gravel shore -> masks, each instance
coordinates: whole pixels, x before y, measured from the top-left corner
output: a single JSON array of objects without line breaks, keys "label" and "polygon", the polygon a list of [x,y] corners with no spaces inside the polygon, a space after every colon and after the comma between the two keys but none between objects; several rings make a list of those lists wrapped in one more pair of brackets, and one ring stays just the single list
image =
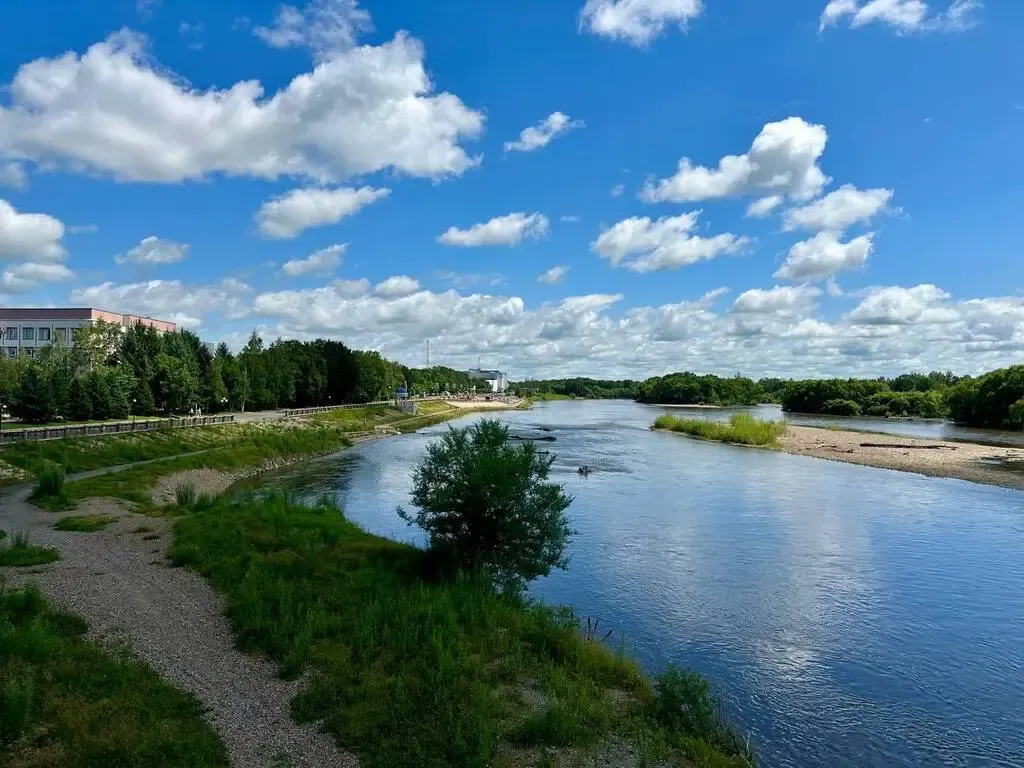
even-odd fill
[{"label": "gravel shore", "polygon": [[88,508],[73,513],[108,513],[120,518],[101,533],[56,532],[52,527],[58,516],[45,513],[26,502],[27,488],[0,493],[0,527],[8,532],[28,531],[33,543],[58,547],[63,559],[50,565],[31,569],[0,569],[0,573],[14,583],[35,582],[53,603],[74,612],[89,622],[91,636],[102,641],[122,641],[171,683],[196,695],[208,709],[208,717],[225,743],[232,765],[241,768],[277,768],[281,766],[358,767],[356,758],[338,749],[332,737],[313,725],[296,725],[290,717],[290,702],[302,682],[281,680],[272,661],[237,651],[222,599],[197,573],[169,566],[166,556],[171,537],[171,521],[128,513],[118,501],[98,499],[88,501]]},{"label": "gravel shore", "polygon": [[976,444],[817,428],[790,425],[780,441],[782,449],[788,453],[940,477],[956,478],[974,482],[1024,490],[1024,450]]}]

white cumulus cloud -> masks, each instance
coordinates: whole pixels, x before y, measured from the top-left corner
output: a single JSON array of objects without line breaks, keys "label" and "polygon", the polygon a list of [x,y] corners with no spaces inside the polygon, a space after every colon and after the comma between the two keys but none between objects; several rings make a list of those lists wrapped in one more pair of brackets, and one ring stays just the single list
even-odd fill
[{"label": "white cumulus cloud", "polygon": [[292,277],[310,274],[329,274],[340,266],[347,244],[336,244],[315,251],[303,259],[289,260],[282,265],[282,270],[285,275]]},{"label": "white cumulus cloud", "polygon": [[536,125],[528,127],[521,132],[518,139],[504,144],[505,152],[517,151],[524,152],[531,152],[544,147],[551,143],[554,139],[575,129],[585,127],[585,123],[581,120],[572,120],[564,113],[556,111]]},{"label": "white cumulus cloud", "polygon": [[746,154],[724,156],[715,168],[694,165],[690,158],[681,158],[676,175],[644,186],[643,198],[650,202],[687,202],[743,195],[788,196],[802,201],[816,196],[829,180],[817,164],[826,149],[828,134],[824,126],[811,124],[798,117],[791,117],[781,121],[765,125]]},{"label": "white cumulus cloud", "polygon": [[201,326],[206,316],[217,314],[228,320],[240,319],[249,314],[250,287],[242,282],[228,278],[211,285],[190,285],[177,280],[153,280],[137,283],[117,284],[108,281],[101,284],[73,289],[69,298],[72,304],[83,306],[112,307],[120,311],[154,317],[191,327]]},{"label": "white cumulus cloud", "polygon": [[841,272],[857,270],[865,266],[871,253],[873,245],[871,233],[853,239],[848,242],[842,242],[838,233],[831,231],[823,231],[808,240],[794,244],[788,253],[786,260],[773,276],[797,282],[811,282],[830,278]]},{"label": "white cumulus cloud", "polygon": [[253,27],[253,34],[274,48],[284,48],[300,46],[309,48],[317,58],[325,58],[354,46],[361,32],[372,31],[373,27],[370,14],[366,10],[359,8],[357,0],[314,0],[302,9],[292,5],[282,5],[278,7],[273,25]]},{"label": "white cumulus cloud", "polygon": [[155,236],[150,236],[143,239],[140,243],[124,254],[119,254],[114,257],[115,262],[119,264],[131,263],[152,266],[176,263],[180,262],[187,258],[190,249],[189,245],[159,238]]},{"label": "white cumulus cloud", "polygon": [[17,189],[22,189],[26,187],[28,183],[28,176],[24,168],[20,163],[12,162],[0,163],[0,186],[5,186]]},{"label": "white cumulus cloud", "polygon": [[91,47],[83,54],[69,52],[59,57],[37,59],[21,66],[11,82],[6,106],[0,106],[0,161],[5,156],[133,181],[178,182],[222,174],[270,179],[298,176],[323,183],[386,169],[414,176],[437,178],[461,173],[479,163],[460,146],[460,141],[480,135],[484,118],[450,93],[437,93],[424,65],[423,44],[402,32],[381,45],[365,45],[338,53],[269,96],[257,80],[240,81],[226,89],[198,89],[151,60],[142,37],[124,30]]},{"label": "white cumulus cloud", "polygon": [[562,281],[570,269],[568,266],[558,265],[542,273],[537,279],[538,282],[548,284],[558,284]]},{"label": "white cumulus cloud", "polygon": [[545,215],[538,213],[530,213],[517,212],[493,218],[486,222],[476,224],[464,231],[452,226],[437,239],[440,243],[451,246],[471,247],[488,246],[514,246],[519,244],[525,239],[541,239],[549,233],[549,220]]},{"label": "white cumulus cloud", "polygon": [[747,207],[746,214],[747,217],[760,218],[767,216],[773,212],[777,207],[783,203],[784,199],[781,195],[772,195],[754,201]]},{"label": "white cumulus cloud", "polygon": [[693,234],[699,219],[700,212],[696,211],[673,217],[664,217],[654,220],[648,217],[633,217],[619,222],[603,232],[591,245],[591,250],[608,260],[613,267],[624,267],[635,272],[648,272],[665,269],[673,269],[714,258],[724,253],[736,253],[749,243],[746,238],[727,233],[707,238]]},{"label": "white cumulus cloud", "polygon": [[580,12],[580,27],[594,34],[616,40],[620,40],[642,48],[664,33],[669,26],[674,25],[685,32],[688,23],[703,12],[703,0],[588,0]]},{"label": "white cumulus cloud", "polygon": [[374,295],[385,298],[396,298],[410,295],[420,291],[420,284],[416,279],[408,276],[402,275],[390,277],[374,286]]},{"label": "white cumulus cloud", "polygon": [[805,315],[814,308],[822,291],[812,286],[801,285],[799,286],[776,286],[770,289],[754,289],[748,290],[739,295],[734,302],[732,311],[736,313],[778,315],[782,316]]},{"label": "white cumulus cloud", "polygon": [[896,286],[873,288],[858,306],[847,315],[847,319],[852,322],[869,325],[906,325],[920,323],[947,323],[957,319],[958,315],[955,309],[946,305],[950,295],[945,291],[932,284],[923,284],[908,288]]},{"label": "white cumulus cloud", "polygon": [[874,23],[885,24],[901,33],[916,32],[959,31],[970,28],[976,23],[976,12],[982,8],[982,0],[953,0],[945,11],[935,11],[934,6],[922,0],[830,0],[820,16],[820,29],[838,25],[846,19],[852,28],[859,28]]},{"label": "white cumulus cloud", "polygon": [[22,263],[0,273],[0,288],[14,293],[33,291],[45,283],[68,281],[75,279],[75,275],[69,268],[62,264]]},{"label": "white cumulus cloud", "polygon": [[63,260],[67,254],[61,242],[66,230],[61,221],[47,214],[33,213],[20,213],[7,201],[0,199],[0,260],[28,259],[34,262],[51,262]]},{"label": "white cumulus cloud", "polygon": [[360,188],[314,188],[296,189],[265,202],[254,217],[260,232],[265,237],[277,239],[288,239],[296,237],[308,228],[338,223],[342,218],[352,215],[365,206],[385,198],[390,194],[390,189],[365,186]]},{"label": "white cumulus cloud", "polygon": [[786,212],[784,226],[786,230],[804,229],[813,231],[828,230],[841,231],[856,223],[867,221],[885,211],[894,191],[887,189],[860,190],[848,183],[825,196],[805,206],[792,209]]}]

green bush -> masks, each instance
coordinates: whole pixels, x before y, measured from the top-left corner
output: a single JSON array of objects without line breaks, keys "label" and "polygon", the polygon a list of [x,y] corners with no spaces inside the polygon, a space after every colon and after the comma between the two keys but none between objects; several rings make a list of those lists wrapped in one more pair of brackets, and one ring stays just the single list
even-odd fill
[{"label": "green bush", "polygon": [[35,689],[34,680],[30,675],[23,673],[11,677],[5,681],[0,689],[0,748],[11,744],[19,739],[27,726],[32,710]]},{"label": "green bush", "polygon": [[79,532],[95,532],[105,529],[108,525],[117,519],[113,516],[105,514],[100,514],[96,515],[70,516],[61,518],[54,526],[56,530]]},{"label": "green bush", "polygon": [[56,497],[62,495],[65,479],[65,471],[63,466],[51,462],[47,462],[39,473],[33,493],[33,498]]},{"label": "green bush", "polygon": [[840,416],[856,416],[860,414],[860,407],[856,402],[846,399],[832,399],[823,403],[821,409],[821,413]]},{"label": "green bush", "polygon": [[466,429],[449,429],[441,440],[429,445],[425,459],[414,469],[412,500],[418,509],[411,514],[399,509],[402,518],[427,532],[432,549],[449,557],[456,566],[469,572],[482,571],[504,589],[519,590],[528,582],[566,565],[564,551],[572,530],[564,513],[572,500],[558,484],[547,482],[554,457],[539,454],[531,441],[513,446],[508,435],[508,427],[496,420],[484,420]]}]

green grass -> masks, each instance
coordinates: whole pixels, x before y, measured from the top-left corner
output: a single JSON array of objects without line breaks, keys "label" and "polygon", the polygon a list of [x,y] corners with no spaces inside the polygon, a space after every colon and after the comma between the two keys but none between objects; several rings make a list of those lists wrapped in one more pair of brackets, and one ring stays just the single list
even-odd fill
[{"label": "green grass", "polygon": [[95,532],[103,530],[111,523],[115,521],[115,517],[105,514],[98,514],[96,515],[70,516],[61,518],[54,526],[55,529],[63,531],[84,532]]},{"label": "green grass", "polygon": [[203,720],[201,707],[193,697],[169,686],[144,664],[122,651],[102,649],[84,640],[85,623],[74,615],[54,611],[34,586],[12,591],[0,585],[0,764],[25,768],[98,768],[102,766],[170,768],[219,768],[228,766],[225,751],[211,727]]},{"label": "green grass", "polygon": [[0,567],[27,567],[45,564],[59,560],[60,556],[58,550],[50,547],[42,547],[31,544],[27,533],[21,532],[13,535],[9,544],[0,546]]},{"label": "green grass", "polygon": [[322,720],[342,745],[358,754],[364,767],[463,768],[488,766],[503,745],[517,744],[534,751],[538,763],[546,746],[568,746],[585,753],[606,740],[625,741],[648,758],[701,757],[707,767],[751,765],[746,748],[729,753],[714,740],[659,716],[659,695],[633,662],[580,631],[579,621],[568,609],[555,609],[495,593],[487,582],[465,577],[442,581],[429,553],[363,532],[328,503],[306,508],[279,496],[238,501],[225,498],[177,520],[171,558],[178,564],[195,568],[225,593],[238,644],[243,650],[266,652],[279,663],[282,674],[291,678],[312,667],[313,674],[292,705],[299,720]]},{"label": "green grass", "polygon": [[244,425],[219,426],[143,432],[62,440],[18,442],[0,448],[0,460],[36,475],[40,474],[49,463],[62,465],[67,473],[74,473],[141,461],[161,458],[204,449],[227,443],[243,440],[255,427]]},{"label": "green grass", "polygon": [[289,458],[327,453],[341,449],[351,443],[345,433],[335,427],[274,427],[248,428],[244,439],[196,455],[180,456],[111,473],[69,482],[64,485],[62,497],[41,497],[34,500],[36,504],[51,511],[59,511],[75,505],[86,498],[107,497],[122,499],[136,505],[136,511],[147,514],[158,514],[162,509],[152,501],[152,490],[160,477],[184,471],[206,468],[226,470],[258,466],[268,459]]},{"label": "green grass", "polygon": [[396,408],[378,407],[367,408],[339,409],[318,414],[308,418],[315,423],[340,429],[347,432],[370,432],[377,426],[387,425],[408,417],[406,413]]},{"label": "green grass", "polygon": [[785,422],[759,420],[747,414],[733,414],[728,423],[702,419],[684,418],[668,415],[657,417],[652,428],[682,433],[703,439],[731,443],[760,446],[775,446],[787,427]]}]

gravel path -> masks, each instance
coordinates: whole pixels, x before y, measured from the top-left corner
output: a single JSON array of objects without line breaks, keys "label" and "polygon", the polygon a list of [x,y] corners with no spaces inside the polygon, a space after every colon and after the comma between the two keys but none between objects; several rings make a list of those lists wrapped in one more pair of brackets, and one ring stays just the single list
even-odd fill
[{"label": "gravel path", "polygon": [[[330,736],[313,725],[296,725],[290,718],[290,701],[302,683],[278,679],[275,665],[265,658],[243,654],[235,649],[223,599],[196,573],[169,566],[166,556],[171,537],[171,521],[126,513],[116,501],[92,500],[88,513],[108,512],[120,518],[100,533],[61,532],[51,528],[57,518],[27,503],[28,489],[0,491],[0,528],[8,532],[29,531],[32,543],[56,546],[62,553],[62,561],[35,569],[0,569],[0,573],[16,582],[36,582],[51,601],[85,618],[95,638],[123,640],[169,682],[196,695],[209,710],[208,716],[227,747],[232,765],[241,768],[265,768],[281,766],[313,766],[320,768],[359,766],[356,758],[339,750]],[[141,525],[153,530],[135,533]]]}]

